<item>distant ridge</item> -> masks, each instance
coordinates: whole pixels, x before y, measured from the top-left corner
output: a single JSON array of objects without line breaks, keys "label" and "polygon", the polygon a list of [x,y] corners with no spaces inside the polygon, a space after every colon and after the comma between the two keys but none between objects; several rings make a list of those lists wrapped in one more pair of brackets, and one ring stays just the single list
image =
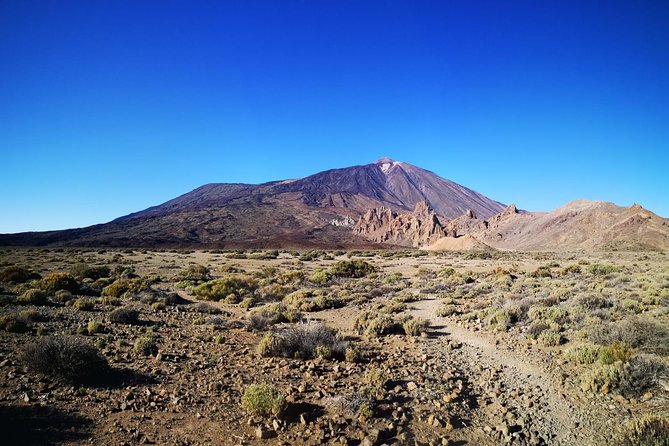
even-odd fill
[{"label": "distant ridge", "polygon": [[371,208],[384,207],[396,212],[411,212],[419,202],[425,202],[444,219],[454,218],[470,209],[483,217],[492,216],[503,209],[504,205],[470,189],[438,176],[427,170],[388,158],[382,158],[373,163],[324,171],[300,179],[276,181],[257,185],[220,183],[208,184],[159,205],[121,217],[109,223],[71,230],[0,235],[0,244],[35,246],[135,246],[160,247],[338,247],[380,246],[378,242],[371,241],[352,233],[350,225]]}]

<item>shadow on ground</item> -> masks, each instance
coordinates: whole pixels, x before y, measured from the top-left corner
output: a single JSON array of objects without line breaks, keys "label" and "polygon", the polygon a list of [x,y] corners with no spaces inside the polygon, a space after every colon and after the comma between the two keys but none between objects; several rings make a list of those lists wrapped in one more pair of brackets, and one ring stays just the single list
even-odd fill
[{"label": "shadow on ground", "polygon": [[0,405],[0,430],[3,444],[19,446],[38,445],[55,445],[67,442],[73,442],[82,443],[90,437],[93,421],[77,414],[70,414],[53,408],[45,407],[9,405]]}]

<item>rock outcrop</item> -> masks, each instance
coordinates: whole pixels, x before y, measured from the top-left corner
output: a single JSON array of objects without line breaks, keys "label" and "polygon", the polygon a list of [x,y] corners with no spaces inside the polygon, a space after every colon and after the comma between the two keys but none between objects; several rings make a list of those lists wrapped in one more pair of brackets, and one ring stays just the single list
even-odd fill
[{"label": "rock outcrop", "polygon": [[353,227],[353,232],[375,242],[382,243],[387,243],[395,245],[419,247],[424,245],[433,243],[440,238],[446,236],[447,232],[440,218],[427,202],[421,200],[416,206],[413,212],[399,214],[385,207],[371,209],[366,212]]}]

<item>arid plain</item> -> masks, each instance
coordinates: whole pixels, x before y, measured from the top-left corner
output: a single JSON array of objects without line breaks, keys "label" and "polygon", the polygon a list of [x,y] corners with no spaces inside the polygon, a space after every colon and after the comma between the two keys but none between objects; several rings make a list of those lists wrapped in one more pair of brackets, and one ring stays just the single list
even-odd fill
[{"label": "arid plain", "polygon": [[434,252],[415,250],[354,251],[33,249],[5,249],[1,252],[0,408],[4,434],[11,444],[431,444],[605,445],[639,443],[641,437],[664,427],[654,420],[669,408],[669,260],[664,252],[528,253],[494,251]]}]

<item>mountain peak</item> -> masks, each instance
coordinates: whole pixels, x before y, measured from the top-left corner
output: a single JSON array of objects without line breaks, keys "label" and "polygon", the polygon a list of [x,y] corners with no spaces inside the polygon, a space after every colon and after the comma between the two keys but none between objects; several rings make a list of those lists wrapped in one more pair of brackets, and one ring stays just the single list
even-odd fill
[{"label": "mountain peak", "polygon": [[396,162],[392,159],[388,157],[382,157],[378,159],[372,164],[375,164],[380,165],[385,164],[391,164]]}]

